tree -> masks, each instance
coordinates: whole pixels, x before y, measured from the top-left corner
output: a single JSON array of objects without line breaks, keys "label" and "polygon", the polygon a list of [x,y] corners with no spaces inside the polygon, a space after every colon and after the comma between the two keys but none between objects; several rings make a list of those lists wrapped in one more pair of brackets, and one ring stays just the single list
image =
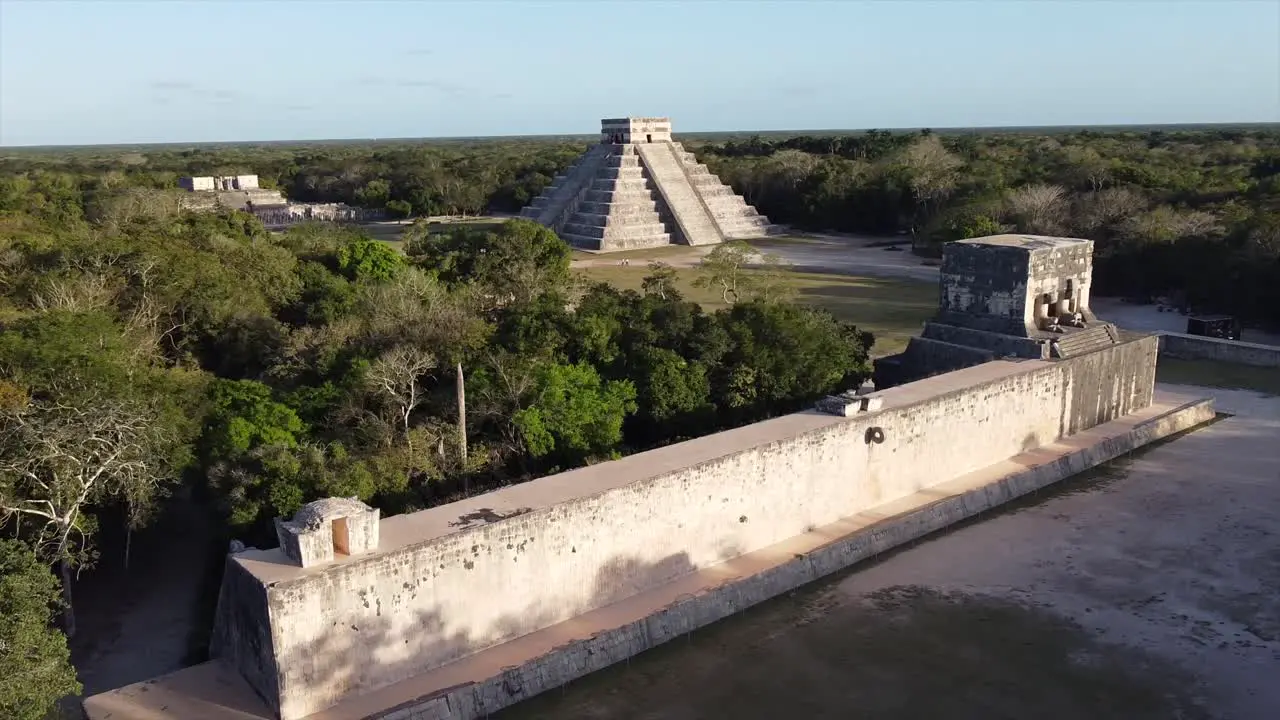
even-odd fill
[{"label": "tree", "polygon": [[0,714],[13,720],[45,720],[63,696],[79,694],[82,690],[72,666],[65,636],[51,625],[59,600],[58,581],[39,557],[19,541],[0,538]]},{"label": "tree", "polygon": [[414,452],[411,433],[411,417],[423,400],[424,392],[420,382],[421,376],[436,367],[436,359],[428,352],[412,346],[401,345],[385,353],[371,363],[365,377],[372,391],[390,406],[401,429],[408,454],[412,461]]},{"label": "tree", "polygon": [[797,304],[757,302],[739,304],[716,314],[730,338],[731,348],[721,360],[713,378],[713,398],[727,418],[740,422],[749,422],[778,413],[792,411],[822,395],[857,385],[868,373],[868,352],[872,342],[870,335],[838,321],[828,311]]},{"label": "tree", "polygon": [[779,255],[768,253],[761,255],[760,267],[750,277],[748,287],[751,298],[765,302],[781,302],[790,298],[796,291],[796,278],[791,265]]},{"label": "tree", "polygon": [[711,388],[706,367],[695,360],[688,360],[670,349],[648,346],[643,346],[636,353],[635,383],[637,388],[637,413],[634,420],[643,424],[641,439],[646,442],[658,442],[672,437],[695,436],[703,432],[715,421],[714,406],[710,401]]},{"label": "tree", "polygon": [[1017,188],[1009,193],[1006,199],[1008,210],[1022,232],[1037,234],[1052,235],[1060,233],[1062,229],[1062,221],[1067,210],[1065,189],[1057,185],[1034,184]]},{"label": "tree", "polygon": [[1080,229],[1086,233],[1097,231],[1106,231],[1147,209],[1148,202],[1139,191],[1126,187],[1106,188],[1099,192],[1086,194],[1082,200],[1082,207],[1076,219]]},{"label": "tree", "polygon": [[674,268],[668,264],[660,261],[655,261],[648,264],[649,273],[643,278],[641,287],[644,293],[656,295],[661,299],[666,300],[668,295],[676,292],[674,286],[677,274]]},{"label": "tree", "polygon": [[293,409],[273,399],[271,389],[263,383],[249,380],[219,380],[212,385],[210,392],[210,408],[201,444],[203,465],[209,485],[217,492],[233,527],[246,528],[282,510],[303,494],[293,475],[267,467],[269,462],[298,447],[305,437],[306,427]]},{"label": "tree", "polygon": [[539,372],[532,405],[516,413],[512,421],[519,429],[528,450],[534,457],[545,457],[554,453],[570,462],[580,462],[587,457],[609,452],[621,441],[623,418],[636,410],[634,384],[629,381],[603,382],[595,369],[586,364],[570,365],[545,365]]},{"label": "tree", "polygon": [[969,219],[961,229],[961,237],[965,239],[991,236],[1000,234],[1005,232],[1004,226],[994,219],[986,215],[979,215]]},{"label": "tree", "polygon": [[1072,146],[1062,149],[1067,166],[1069,176],[1076,184],[1086,184],[1094,192],[1101,191],[1110,179],[1110,166],[1107,160],[1102,157],[1094,147]]},{"label": "tree", "polygon": [[936,134],[923,135],[904,150],[898,158],[898,164],[904,171],[915,202],[912,229],[913,234],[924,225],[940,203],[953,192],[958,180],[958,170],[964,164],[960,159],[948,152]]},{"label": "tree", "polygon": [[406,264],[403,256],[395,250],[382,243],[367,237],[356,237],[347,241],[339,248],[337,257],[339,269],[351,280],[369,282],[384,282],[395,276]]},{"label": "tree", "polygon": [[386,203],[386,208],[387,212],[390,217],[399,219],[409,217],[412,213],[413,207],[409,202],[401,200],[391,200]]},{"label": "tree", "polygon": [[375,179],[368,183],[356,193],[356,200],[365,207],[378,208],[389,205],[388,200],[391,194],[390,185],[386,179]]},{"label": "tree", "polygon": [[20,532],[26,532],[40,556],[59,565],[65,604],[66,635],[74,636],[76,628],[70,588],[72,570],[93,562],[91,539],[96,526],[90,508],[114,499],[135,506],[147,506],[175,477],[174,469],[168,466],[165,445],[170,442],[169,429],[161,426],[149,408],[127,401],[84,396],[74,405],[55,400],[32,400],[26,408],[6,409],[0,417],[0,520],[12,521]]},{"label": "tree", "polygon": [[489,232],[463,228],[436,235],[416,232],[410,241],[409,251],[418,265],[435,273],[446,284],[453,286],[473,282],[486,296],[488,306],[493,309],[528,304],[541,295],[566,291],[570,278],[570,247],[548,228],[530,220],[512,220]]},{"label": "tree", "polygon": [[699,262],[699,277],[694,280],[695,287],[704,288],[714,287],[720,289],[722,300],[727,304],[734,304],[740,300],[742,287],[750,283],[746,280],[745,269],[756,257],[756,250],[741,240],[733,240],[718,245]]}]

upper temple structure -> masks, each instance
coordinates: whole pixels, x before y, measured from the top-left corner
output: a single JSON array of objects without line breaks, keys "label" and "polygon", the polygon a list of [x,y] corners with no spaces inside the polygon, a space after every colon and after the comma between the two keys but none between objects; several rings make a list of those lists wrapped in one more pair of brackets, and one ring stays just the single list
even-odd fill
[{"label": "upper temple structure", "polygon": [[1091,240],[1025,235],[999,235],[956,241],[945,246],[941,269],[939,309],[932,321],[926,323],[921,336],[912,338],[905,352],[876,361],[876,386],[882,388],[997,359],[1010,357],[1049,360],[1073,357],[1121,342],[1119,330],[1110,323],[1099,321],[1089,307],[1093,244]]},{"label": "upper temple structure", "polygon": [[675,244],[708,245],[730,240],[763,237],[772,231],[768,221],[672,138],[669,117],[634,117],[601,120],[601,142],[588,150],[523,210],[521,215],[552,229],[572,246],[589,251],[615,251]]}]

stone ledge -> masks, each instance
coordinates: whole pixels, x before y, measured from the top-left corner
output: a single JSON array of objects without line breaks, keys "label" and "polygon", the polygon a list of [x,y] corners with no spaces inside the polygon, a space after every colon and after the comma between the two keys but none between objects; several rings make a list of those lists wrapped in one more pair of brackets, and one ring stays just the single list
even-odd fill
[{"label": "stone ledge", "polygon": [[[564,684],[898,546],[937,531],[1113,459],[1148,444],[1208,422],[1215,416],[1211,400],[1161,395],[1154,407],[932,487],[924,492],[873,509],[793,539],[688,576],[669,585],[478,654],[437,671],[441,682],[460,683],[384,712],[370,715],[324,715],[333,718],[472,720]],[[486,679],[449,672],[457,666],[473,664],[473,669],[502,662]],[[638,618],[626,623],[600,627],[630,613]]]}]

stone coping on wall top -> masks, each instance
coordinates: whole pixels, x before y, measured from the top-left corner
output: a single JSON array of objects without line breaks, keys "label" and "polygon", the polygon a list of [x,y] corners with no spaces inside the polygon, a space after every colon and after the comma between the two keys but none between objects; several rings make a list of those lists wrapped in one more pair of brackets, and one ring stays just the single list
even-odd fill
[{"label": "stone coping on wall top", "polygon": [[997,360],[908,383],[876,393],[884,400],[880,410],[845,418],[812,410],[788,415],[636,454],[621,459],[556,474],[429,509],[381,519],[378,550],[339,558],[307,569],[293,564],[279,548],[247,550],[234,556],[236,561],[258,580],[269,585],[310,577],[348,565],[371,561],[409,547],[513,517],[601,493],[843,423],[866,420],[880,412],[921,403],[1009,377],[1055,366],[1052,362],[1036,360]]},{"label": "stone coping on wall top", "polygon": [[1093,243],[1089,239],[1033,235],[1013,234],[996,235],[956,240],[954,244],[962,246],[996,246],[1021,248],[1029,250],[1051,249],[1061,247],[1069,247]]}]

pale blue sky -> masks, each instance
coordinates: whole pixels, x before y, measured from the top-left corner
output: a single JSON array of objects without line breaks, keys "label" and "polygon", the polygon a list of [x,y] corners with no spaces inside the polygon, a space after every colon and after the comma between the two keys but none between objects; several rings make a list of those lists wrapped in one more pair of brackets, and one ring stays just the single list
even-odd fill
[{"label": "pale blue sky", "polygon": [[601,116],[671,115],[676,131],[1280,121],[1280,0],[1170,0],[841,1],[655,0],[432,1],[178,0],[0,0],[0,145],[595,133]]}]

